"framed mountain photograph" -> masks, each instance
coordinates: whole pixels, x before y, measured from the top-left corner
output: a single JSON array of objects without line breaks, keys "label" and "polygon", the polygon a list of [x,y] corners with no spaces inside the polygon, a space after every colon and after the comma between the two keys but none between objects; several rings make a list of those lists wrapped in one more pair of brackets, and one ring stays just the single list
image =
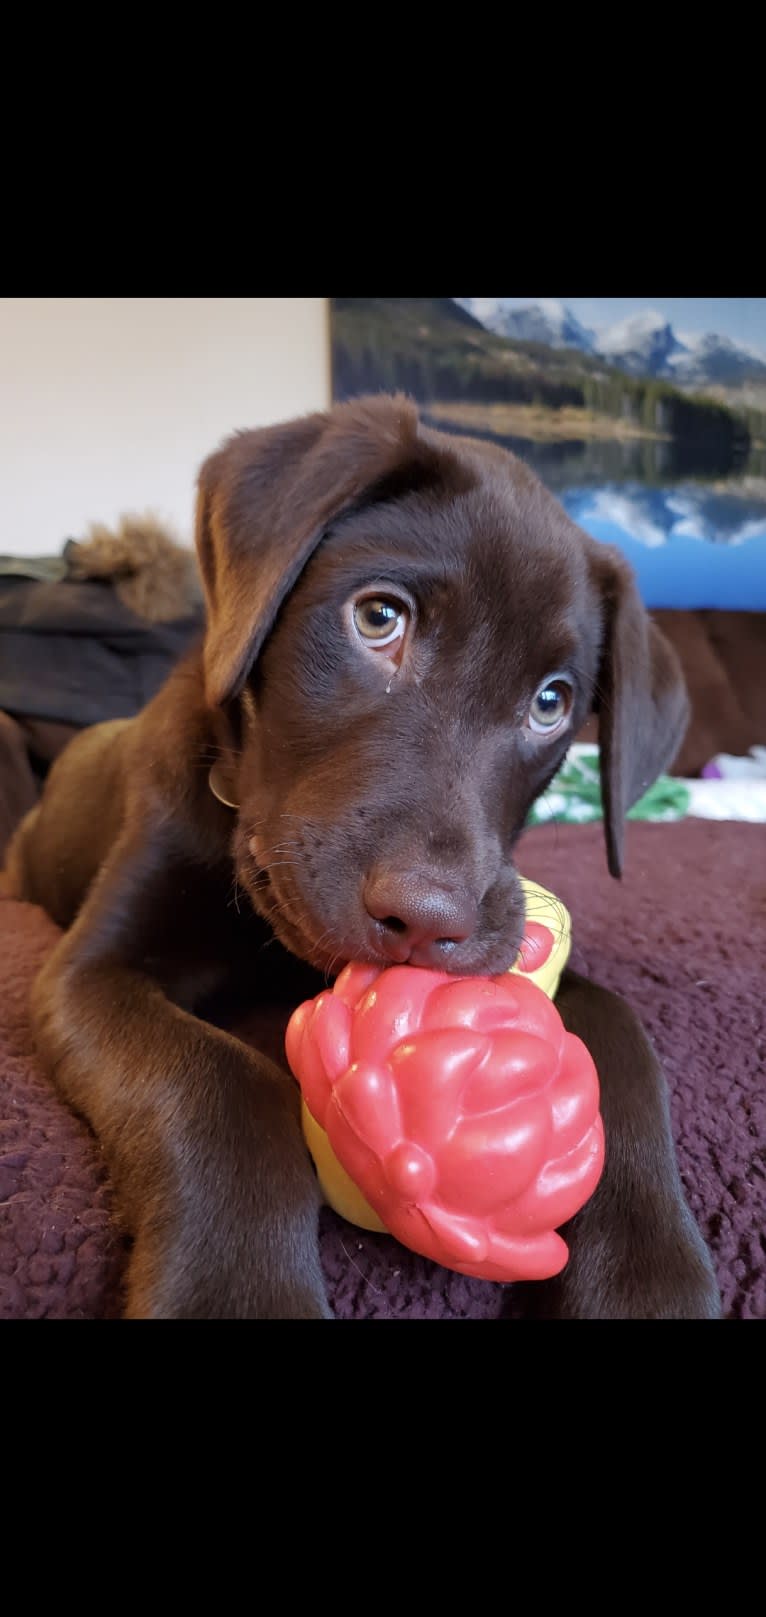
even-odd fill
[{"label": "framed mountain photograph", "polygon": [[619,545],[635,567],[645,604],[659,608],[766,610],[766,299],[490,299],[330,299],[334,398],[384,390],[403,390],[420,403],[425,420],[449,433],[472,433],[499,442],[529,463],[579,524],[597,538]]}]

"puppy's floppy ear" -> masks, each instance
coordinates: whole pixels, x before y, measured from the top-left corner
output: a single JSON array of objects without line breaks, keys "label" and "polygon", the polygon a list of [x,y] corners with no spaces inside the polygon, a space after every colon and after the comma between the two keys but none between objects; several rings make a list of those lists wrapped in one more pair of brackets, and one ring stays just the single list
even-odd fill
[{"label": "puppy's floppy ear", "polygon": [[599,716],[600,762],[608,868],[613,877],[621,875],[625,814],[677,754],[688,722],[689,707],[681,666],[674,649],[651,620],[640,599],[632,569],[616,548],[600,545],[591,556],[602,595],[604,632],[595,706]]},{"label": "puppy's floppy ear", "polygon": [[272,627],[282,604],[331,520],[375,489],[433,454],[419,437],[417,408],[406,397],[381,395],[360,399],[277,426],[234,434],[201,468],[198,483],[196,544],[206,596],[208,625],[204,651],[206,694],[210,707],[217,706],[237,694]]}]

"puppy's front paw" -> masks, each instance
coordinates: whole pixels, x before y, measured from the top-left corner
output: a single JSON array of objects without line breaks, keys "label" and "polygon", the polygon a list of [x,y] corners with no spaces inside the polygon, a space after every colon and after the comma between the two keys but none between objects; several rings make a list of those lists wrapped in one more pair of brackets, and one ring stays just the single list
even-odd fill
[{"label": "puppy's front paw", "polygon": [[231,1294],[221,1295],[218,1288],[205,1288],[198,1285],[186,1292],[175,1289],[167,1292],[155,1287],[148,1289],[140,1285],[129,1285],[124,1315],[125,1319],[217,1319],[328,1320],[334,1318],[325,1294],[294,1288],[258,1297]]},{"label": "puppy's front paw", "polygon": [[234,1266],[201,1263],[198,1247],[193,1253],[172,1247],[148,1246],[138,1242],[128,1271],[125,1319],[258,1319],[262,1320],[333,1319],[317,1255],[307,1252],[303,1265],[270,1267],[267,1262]]},{"label": "puppy's front paw", "polygon": [[641,1240],[631,1239],[627,1231],[622,1240],[593,1240],[574,1251],[564,1272],[553,1280],[527,1288],[526,1299],[530,1312],[537,1317],[560,1319],[714,1319],[721,1318],[721,1298],[710,1255],[692,1219],[674,1231],[657,1231],[651,1240],[644,1231]]}]

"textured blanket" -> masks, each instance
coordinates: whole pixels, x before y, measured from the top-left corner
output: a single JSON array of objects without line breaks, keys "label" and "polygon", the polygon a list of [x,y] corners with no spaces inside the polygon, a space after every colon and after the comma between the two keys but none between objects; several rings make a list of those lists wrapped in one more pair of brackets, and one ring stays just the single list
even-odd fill
[{"label": "textured blanket", "polygon": [[[714,1254],[727,1318],[766,1318],[766,1091],[763,982],[766,963],[766,827],[687,820],[676,824],[633,823],[628,826],[626,877],[618,884],[606,875],[600,824],[534,828],[525,835],[519,861],[521,869],[561,895],[574,920],[573,966],[627,997],[642,1017],[666,1067],[680,1165],[692,1209]],[[32,975],[59,934],[40,909],[0,899],[0,1319],[118,1317],[127,1243],[111,1213],[108,1179],[98,1145],[87,1128],[62,1105],[35,1059],[27,1016],[27,994]],[[322,1216],[322,1255],[333,1305],[339,1317],[478,1319],[514,1315],[514,1289],[468,1279],[418,1258],[387,1237],[356,1230],[327,1211]],[[255,1017],[237,1029],[279,1054],[283,1014],[269,1023]]]}]

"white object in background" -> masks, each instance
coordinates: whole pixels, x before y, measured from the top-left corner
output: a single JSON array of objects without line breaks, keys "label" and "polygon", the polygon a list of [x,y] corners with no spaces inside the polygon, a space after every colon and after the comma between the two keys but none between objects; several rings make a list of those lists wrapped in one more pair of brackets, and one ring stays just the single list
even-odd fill
[{"label": "white object in background", "polygon": [[749,749],[749,755],[739,756],[725,753],[716,755],[710,762],[707,768],[715,767],[719,772],[720,778],[725,780],[736,779],[766,779],[766,746],[756,745]]},{"label": "white object in background", "polygon": [[759,779],[684,779],[682,783],[690,792],[690,802],[687,814],[691,816],[719,820],[736,820],[756,822],[766,822],[766,777]]}]

